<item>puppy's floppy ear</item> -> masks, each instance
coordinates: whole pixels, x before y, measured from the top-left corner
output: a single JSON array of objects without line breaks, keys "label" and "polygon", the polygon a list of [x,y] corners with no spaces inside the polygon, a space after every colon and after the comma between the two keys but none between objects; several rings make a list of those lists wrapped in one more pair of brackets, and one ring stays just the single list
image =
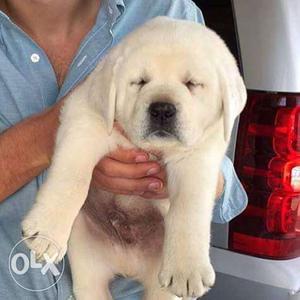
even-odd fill
[{"label": "puppy's floppy ear", "polygon": [[113,128],[115,116],[117,97],[117,86],[116,77],[117,71],[124,57],[118,55],[119,51],[116,51],[119,49],[113,49],[103,60],[96,68],[91,74],[89,80],[90,81],[88,95],[89,100],[95,107],[100,113],[104,120],[108,131],[110,135]]},{"label": "puppy's floppy ear", "polygon": [[246,89],[242,78],[240,74],[237,66],[235,60],[231,56],[229,60],[228,58],[220,62],[219,75],[221,87],[221,93],[223,108],[224,130],[224,138],[226,142],[229,142],[235,119],[243,109],[246,103],[247,95]]}]

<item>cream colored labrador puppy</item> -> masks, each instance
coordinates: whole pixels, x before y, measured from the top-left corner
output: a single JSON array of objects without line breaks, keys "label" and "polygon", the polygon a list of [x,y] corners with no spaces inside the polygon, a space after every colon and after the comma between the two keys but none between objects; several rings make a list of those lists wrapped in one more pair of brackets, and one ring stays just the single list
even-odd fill
[{"label": "cream colored labrador puppy", "polygon": [[[28,244],[40,257],[46,252],[51,258],[58,251],[55,244],[37,238],[40,234],[55,240],[60,250],[56,261],[60,261],[68,250],[76,299],[82,300],[111,299],[108,289],[108,283],[116,273],[140,280],[145,286],[145,300],[166,300],[202,296],[214,283],[216,277],[209,258],[210,228],[219,167],[229,141],[235,117],[241,112],[246,100],[246,91],[234,59],[221,39],[213,32],[204,26],[188,21],[176,21],[162,16],[150,21],[129,35],[107,55],[87,79],[68,96],[61,114],[61,124],[58,132],[55,151],[47,180],[40,190],[34,206],[23,222],[24,237],[32,236]],[[115,195],[98,190],[89,190],[93,169],[100,159],[119,146],[127,148],[134,147],[161,152],[168,174],[169,199],[150,201],[138,196]],[[113,127],[114,119],[120,123],[130,142]]]}]

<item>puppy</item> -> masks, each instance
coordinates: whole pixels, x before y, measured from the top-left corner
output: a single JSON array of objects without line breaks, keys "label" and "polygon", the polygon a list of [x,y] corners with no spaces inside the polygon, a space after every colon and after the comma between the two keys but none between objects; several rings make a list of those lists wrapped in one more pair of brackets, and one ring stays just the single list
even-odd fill
[{"label": "puppy", "polygon": [[[54,156],[47,180],[40,190],[35,204],[22,224],[25,237],[32,237],[27,244],[41,257],[45,252],[51,257],[59,252],[56,261],[60,261],[68,250],[76,299],[82,300],[111,299],[107,285],[116,273],[137,279],[145,285],[145,300],[171,300],[180,298],[199,297],[206,293],[215,282],[215,274],[209,259],[210,228],[219,168],[228,144],[235,119],[245,105],[246,91],[234,59],[222,40],[212,31],[204,26],[188,21],[177,21],[162,16],[150,21],[129,35],[106,56],[87,79],[68,95],[61,113],[61,124],[58,131]],[[114,195],[100,190],[89,190],[93,169],[101,158],[119,146],[125,148],[137,147],[150,151],[159,151],[167,170],[169,199],[150,201],[137,196]],[[118,121],[128,139],[113,128],[114,121]],[[51,238],[56,244],[38,238],[40,234]]]}]

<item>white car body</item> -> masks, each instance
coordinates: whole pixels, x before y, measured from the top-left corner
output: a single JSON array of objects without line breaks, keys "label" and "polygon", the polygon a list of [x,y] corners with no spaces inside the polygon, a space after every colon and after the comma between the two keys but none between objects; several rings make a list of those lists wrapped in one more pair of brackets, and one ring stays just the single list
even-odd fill
[{"label": "white car body", "polygon": [[[274,92],[300,93],[300,32],[299,28],[300,10],[300,0],[232,0],[237,35],[240,48],[241,61],[246,87],[251,90]],[[213,224],[213,234],[211,254],[213,264],[217,272],[216,286],[202,299],[207,300],[300,300],[300,257],[284,260],[274,260],[260,258],[231,251],[228,246],[229,232],[229,224]],[[228,154],[234,161],[235,137],[233,134],[232,142]],[[201,9],[201,3],[195,1]],[[298,219],[300,217],[298,208]]]}]

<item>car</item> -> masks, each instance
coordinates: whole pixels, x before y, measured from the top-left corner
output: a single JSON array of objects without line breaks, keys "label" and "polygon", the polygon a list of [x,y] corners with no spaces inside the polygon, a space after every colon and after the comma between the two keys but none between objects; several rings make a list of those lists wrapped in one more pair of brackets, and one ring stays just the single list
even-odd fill
[{"label": "car", "polygon": [[217,273],[216,284],[207,295],[200,299],[209,300],[300,300],[300,294],[300,33],[299,29],[300,9],[300,0],[201,0],[195,2],[202,11],[207,25],[219,33],[224,39],[238,60],[248,92],[247,106],[236,123],[228,154],[233,161],[238,175],[247,193],[249,202],[245,211],[228,224],[212,224],[212,236],[211,259]]}]

